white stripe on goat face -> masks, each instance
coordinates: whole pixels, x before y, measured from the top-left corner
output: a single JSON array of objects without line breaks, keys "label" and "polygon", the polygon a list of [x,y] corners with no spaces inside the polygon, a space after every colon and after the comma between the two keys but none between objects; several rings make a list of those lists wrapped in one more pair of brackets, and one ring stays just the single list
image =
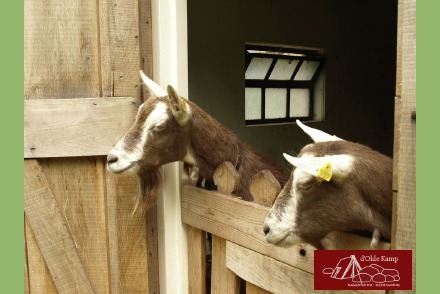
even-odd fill
[{"label": "white stripe on goat face", "polygon": [[[144,147],[147,143],[149,132],[153,129],[161,126],[165,124],[169,118],[168,106],[164,101],[159,101],[154,107],[153,112],[152,110],[145,121],[142,125],[140,133],[140,138],[136,138],[137,144],[129,147],[126,141],[128,133],[134,133],[131,128],[126,135],[121,139],[111,151],[108,156],[108,164],[107,166],[110,171],[114,173],[134,173],[138,172],[139,167],[136,163],[141,160],[144,154]],[[145,102],[139,108],[136,120],[140,120],[142,111],[144,111]],[[136,127],[137,123],[136,122],[132,128]],[[117,161],[112,161],[112,159],[117,158]]]},{"label": "white stripe on goat face", "polygon": [[[264,224],[265,230],[269,229],[266,235],[267,242],[279,245],[285,247],[289,247],[301,242],[303,241],[296,235],[298,208],[298,204],[300,201],[302,196],[298,188],[299,184],[309,181],[312,176],[298,168],[296,168],[292,174],[292,183],[289,191],[284,190],[280,193],[280,197],[277,198],[266,219]],[[301,157],[313,156],[307,154]]]}]

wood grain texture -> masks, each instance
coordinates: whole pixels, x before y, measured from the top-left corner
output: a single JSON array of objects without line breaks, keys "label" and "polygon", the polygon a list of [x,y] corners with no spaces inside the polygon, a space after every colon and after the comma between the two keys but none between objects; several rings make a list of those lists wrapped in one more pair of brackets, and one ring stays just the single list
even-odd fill
[{"label": "wood grain texture", "polygon": [[110,54],[111,58],[110,65],[112,77],[112,86],[113,90],[112,95],[116,97],[123,96],[140,97],[140,81],[139,71],[141,68],[140,44],[139,39],[140,35],[139,28],[139,0],[120,1],[116,0],[108,0],[109,26],[109,34]]},{"label": "wood grain texture", "polygon": [[398,0],[398,4],[397,27],[397,39],[396,62],[396,75],[395,96],[400,97],[401,97],[402,87],[402,53],[403,47],[402,49],[403,31],[403,0]]},{"label": "wood grain texture", "polygon": [[281,186],[280,184],[269,170],[262,170],[254,176],[251,183],[250,188],[251,193],[254,198],[254,202],[264,206],[271,207],[275,200],[281,190]]},{"label": "wood grain texture", "polygon": [[[393,154],[393,178],[392,187],[393,191],[398,191],[398,187],[399,161],[400,139],[401,134],[400,125],[401,115],[402,101],[401,97],[397,96],[395,98],[395,102],[394,125],[394,131]],[[397,204],[393,202],[393,205]]]},{"label": "wood grain texture", "polygon": [[29,293],[46,294],[58,293],[57,289],[53,281],[50,273],[40,249],[33,233],[30,225],[26,217],[25,222],[26,248],[27,255],[28,275]]},{"label": "wood grain texture", "polygon": [[202,294],[206,293],[206,234],[205,232],[194,227],[188,226],[188,284],[189,290],[187,291],[191,294]]},{"label": "wood grain texture", "polygon": [[234,166],[231,162],[227,161],[219,165],[214,172],[213,177],[214,183],[217,187],[218,191],[224,194],[230,195],[234,191],[237,189],[240,183],[240,179],[239,175]]},{"label": "wood grain texture", "polygon": [[[416,0],[403,0],[399,2],[399,11],[401,30],[401,39],[399,42],[402,52],[401,63],[401,96],[402,102],[400,120],[400,135],[399,164],[397,206],[397,223],[395,239],[395,249],[412,249],[415,253],[416,245],[416,177],[415,173],[416,167],[416,121],[414,116],[416,109]],[[396,291],[396,293],[416,293],[416,258],[416,254],[413,254],[413,279],[412,277],[413,290],[409,291]]]},{"label": "wood grain texture", "polygon": [[[24,228],[24,269],[24,292],[25,294],[29,294],[30,292],[29,277],[28,262],[28,258],[27,256],[28,254],[26,242],[26,228]],[[24,225],[26,226],[26,218],[24,221]]]},{"label": "wood grain texture", "polygon": [[139,104],[135,98],[90,98],[88,99],[50,99],[26,100],[24,106],[24,154],[25,158],[106,155],[133,124]]},{"label": "wood grain texture", "polygon": [[[247,202],[213,191],[208,191],[186,185],[182,187],[182,221],[185,223],[211,233],[220,237],[278,260],[308,272],[313,273],[313,253],[314,247],[308,244],[304,243],[299,244],[290,248],[283,248],[274,246],[266,242],[263,232],[263,224],[270,208],[259,205],[251,202]],[[339,232],[335,232],[328,235],[323,241],[325,247],[333,249],[369,249],[371,240],[360,236]],[[389,249],[389,243],[383,243],[381,248]]]},{"label": "wood grain texture", "polygon": [[45,160],[40,160],[41,165],[50,187],[61,210],[62,215],[65,220],[71,235],[75,243],[75,247],[92,286],[95,292],[104,293],[109,291],[109,280],[107,234],[107,229],[105,187],[105,166],[103,158],[95,157],[84,157],[82,158],[56,158]]},{"label": "wood grain texture", "polygon": [[[140,45],[141,67],[148,77],[153,77],[153,61],[152,38],[153,40],[152,31],[152,19],[151,0],[139,0],[139,23]],[[142,87],[141,90],[143,101],[148,98],[146,87]]]},{"label": "wood grain texture", "polygon": [[147,237],[148,232],[146,218],[136,213],[132,214],[134,207],[134,199],[138,192],[138,187],[136,177],[130,176],[116,176],[107,172],[106,179],[108,210],[108,227],[110,263],[110,272],[112,289],[112,293],[159,293],[158,289],[150,291],[149,286],[149,273],[148,269],[150,262],[154,264],[152,259],[157,255],[148,251],[148,243],[153,240]]},{"label": "wood grain texture", "polygon": [[269,294],[272,293],[256,286],[253,284],[249,282],[246,282],[246,294]]},{"label": "wood grain texture", "polygon": [[99,69],[100,57],[98,43],[98,31],[97,5],[95,1],[85,1],[87,0],[62,2],[54,0],[42,1],[25,0],[24,5],[24,93],[25,99],[68,98],[97,97],[100,93],[99,88],[100,80]]},{"label": "wood grain texture", "polygon": [[[41,3],[37,1],[25,0],[25,158],[49,158],[40,160],[50,188],[69,230],[84,268],[96,293],[159,293],[157,255],[157,235],[156,212],[148,214],[146,219],[138,216],[131,217],[133,192],[138,190],[136,181],[123,179],[109,180],[105,171],[105,157],[78,158],[83,156],[105,155],[133,124],[140,98],[139,73],[141,66],[139,23],[140,15],[151,15],[151,10],[140,12],[140,6],[151,9],[149,1],[78,1],[74,3],[61,3],[51,0]],[[31,293],[57,293],[42,257],[37,244],[32,242],[32,230],[27,228],[28,273]],[[145,55],[153,54],[146,36]],[[130,96],[134,98],[97,98],[96,97]],[[61,158],[67,156],[76,158]]]},{"label": "wood grain texture", "polygon": [[148,256],[148,263],[147,265],[149,294],[160,294],[159,266],[158,245],[158,233],[157,210],[152,208],[146,215],[146,226],[147,232],[146,237],[146,241]]},{"label": "wood grain texture", "polygon": [[92,287],[80,259],[77,249],[77,244],[72,237],[68,222],[62,217],[63,213],[59,207],[52,193],[51,189],[44,173],[37,161],[33,160],[29,160],[25,162],[25,196],[24,206],[26,215],[48,268],[59,293],[93,293]]},{"label": "wood grain texture", "polygon": [[[337,291],[317,291],[313,290],[313,275],[266,256],[233,243],[234,242],[226,242],[226,266],[237,275],[243,279],[269,292],[282,294],[289,293],[337,293]],[[342,293],[357,293],[353,291],[345,291]]]},{"label": "wood grain texture", "polygon": [[229,270],[226,266],[226,240],[212,234],[212,260],[211,283],[211,293],[216,294],[230,293],[231,294],[240,294],[240,282],[238,276],[233,272]]},{"label": "wood grain texture", "polygon": [[110,5],[109,0],[102,0],[98,2],[98,8],[99,28],[99,42],[100,64],[99,70],[100,76],[100,97],[114,97],[113,84],[112,61],[111,49],[110,28]]}]

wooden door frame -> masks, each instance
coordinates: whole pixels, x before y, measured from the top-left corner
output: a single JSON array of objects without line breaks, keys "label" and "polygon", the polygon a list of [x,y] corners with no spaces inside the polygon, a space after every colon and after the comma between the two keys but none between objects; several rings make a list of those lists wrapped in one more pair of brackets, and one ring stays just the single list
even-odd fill
[{"label": "wooden door frame", "polygon": [[[163,190],[158,199],[157,209],[158,237],[159,271],[161,293],[188,293],[187,242],[186,225],[181,222],[180,163],[170,163],[163,167],[164,175]],[[173,85],[182,96],[188,97],[187,18],[187,2],[176,0],[151,0],[152,9],[153,53],[153,79],[165,89],[168,84]]]}]

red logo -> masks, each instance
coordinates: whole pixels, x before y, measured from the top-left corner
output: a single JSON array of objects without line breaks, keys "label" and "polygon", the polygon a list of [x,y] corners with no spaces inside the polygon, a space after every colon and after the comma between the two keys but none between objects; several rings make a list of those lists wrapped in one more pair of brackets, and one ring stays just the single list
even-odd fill
[{"label": "red logo", "polygon": [[314,250],[314,290],[358,290],[408,290],[412,289],[412,250]]}]

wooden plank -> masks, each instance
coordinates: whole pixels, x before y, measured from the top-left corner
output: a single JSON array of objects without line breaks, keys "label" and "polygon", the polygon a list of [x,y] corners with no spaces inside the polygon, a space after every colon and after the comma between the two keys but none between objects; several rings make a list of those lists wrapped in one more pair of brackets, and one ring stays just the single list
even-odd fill
[{"label": "wooden plank", "polygon": [[188,234],[188,281],[189,293],[194,294],[202,294],[206,293],[206,233],[203,231],[193,227],[189,226],[187,230]]},{"label": "wooden plank", "polygon": [[213,175],[213,179],[214,183],[217,187],[218,191],[224,194],[231,195],[233,191],[234,191],[238,188],[240,183],[240,179],[239,175],[234,166],[231,162],[227,161],[219,165],[215,170]]},{"label": "wooden plank", "polygon": [[[400,124],[399,174],[398,183],[397,206],[397,225],[395,239],[396,249],[411,249],[415,252],[416,246],[415,242],[416,238],[416,188],[415,190],[416,177],[415,173],[416,167],[416,145],[415,141],[416,135],[416,121],[415,117],[416,105],[416,0],[404,0],[399,2],[399,9],[402,9],[400,13],[402,19],[400,23],[402,32],[401,46],[402,54],[402,83],[401,90],[402,104]],[[416,258],[413,253],[412,283],[413,287],[412,291],[395,291],[395,293],[416,293]]]},{"label": "wooden plank", "polygon": [[281,190],[281,186],[280,184],[269,170],[262,170],[254,176],[251,183],[250,188],[251,193],[254,198],[254,202],[259,204],[265,206],[271,207],[275,200]]},{"label": "wooden plank", "polygon": [[146,226],[147,236],[145,241],[147,246],[148,258],[147,270],[148,276],[148,294],[160,294],[159,264],[158,241],[158,232],[157,209],[150,209],[146,215]]},{"label": "wooden plank", "polygon": [[60,293],[71,293],[71,291],[78,293],[93,293],[92,287],[88,279],[76,250],[76,246],[74,241],[71,237],[68,225],[63,218],[61,210],[59,209],[50,189],[48,182],[39,164],[34,160],[27,160],[25,164],[24,177],[25,175],[25,186],[24,208],[28,220],[44,258],[53,278],[55,285]]},{"label": "wooden plank", "polygon": [[100,97],[114,97],[113,84],[113,79],[111,59],[112,58],[111,53],[110,28],[110,5],[109,0],[100,0],[98,4],[99,26],[99,40],[100,66],[99,70],[100,76]]},{"label": "wooden plank", "polygon": [[396,249],[396,241],[397,223],[397,213],[398,193],[397,191],[393,191],[393,200],[392,223],[391,234],[392,232],[391,239],[391,249],[394,250]]},{"label": "wooden plank", "polygon": [[80,258],[85,271],[88,276],[93,289],[99,293],[105,293],[109,291],[109,282],[106,209],[105,188],[105,177],[104,173],[105,169],[104,158],[90,157],[85,158],[57,158],[46,160],[40,160],[41,165],[55,199],[62,212],[62,216],[67,224],[70,233],[75,243],[76,250]]},{"label": "wooden plank", "polygon": [[401,97],[402,79],[402,50],[403,28],[403,1],[405,0],[398,0],[398,5],[397,26],[397,40],[396,61],[396,83],[395,88],[396,94],[395,94],[397,97]]},{"label": "wooden plank", "polygon": [[256,286],[253,284],[249,282],[246,282],[246,294],[269,294],[272,293]]},{"label": "wooden plank", "polygon": [[[140,42],[141,67],[148,77],[153,77],[153,64],[152,33],[152,19],[151,0],[139,0],[139,21],[140,29],[139,27]],[[142,91],[141,92],[144,101],[147,97],[147,92],[145,87],[142,87]]]},{"label": "wooden plank", "polygon": [[[237,275],[243,279],[267,291],[274,293],[337,293],[337,291],[317,291],[313,290],[314,281],[312,274],[306,272],[290,266],[261,254],[228,241],[226,243],[226,266]],[[353,291],[345,291],[342,293],[357,293]]]},{"label": "wooden plank", "polygon": [[109,25],[110,31],[110,50],[112,78],[113,96],[125,96],[140,97],[140,80],[139,71],[141,68],[141,63],[139,37],[140,36],[139,27],[139,9],[138,0],[119,1],[117,0],[108,0]]},{"label": "wooden plank", "polygon": [[25,231],[26,239],[27,259],[29,279],[28,281],[29,287],[29,293],[35,294],[58,293],[57,289],[54,283],[51,275],[47,266],[37,242],[33,233],[27,217],[25,217]]},{"label": "wooden plank", "polygon": [[[182,221],[185,223],[211,233],[225,239],[273,258],[311,273],[313,272],[313,253],[314,247],[308,244],[304,243],[296,245],[290,248],[283,248],[271,245],[265,241],[263,230],[263,224],[270,208],[259,205],[251,202],[247,202],[213,191],[204,190],[191,186],[184,185],[182,188]],[[355,235],[339,232],[335,232],[328,235],[323,241],[326,248],[335,249],[370,249],[370,239]],[[382,249],[388,249],[390,244],[384,243],[380,245]]]},{"label": "wooden plank", "polygon": [[[27,256],[28,254],[26,242],[26,228],[24,228],[24,292],[25,294],[29,294],[30,293],[29,278],[28,262],[28,258]],[[25,218],[24,223],[26,226],[26,220]]]},{"label": "wooden plank", "polygon": [[225,293],[236,294],[240,293],[240,281],[237,275],[231,271],[226,267],[226,240],[212,234],[212,260],[211,283],[211,293],[216,294],[221,294]]},{"label": "wooden plank", "polygon": [[392,187],[393,191],[397,191],[398,189],[398,181],[399,165],[399,161],[400,139],[400,125],[401,113],[402,101],[401,97],[397,96],[395,98],[395,103],[394,126],[394,131],[393,154],[393,178]]},{"label": "wooden plank", "polygon": [[106,155],[132,125],[139,105],[138,99],[126,97],[124,98],[102,98],[74,99],[26,100],[24,106],[24,158],[55,157],[80,156]]},{"label": "wooden plank", "polygon": [[[158,288],[149,288],[155,284],[150,282],[149,274],[153,274],[158,271],[149,272],[150,264],[154,265],[157,261],[157,244],[156,229],[148,230],[146,218],[137,213],[132,214],[134,207],[134,197],[139,193],[136,177],[130,176],[116,176],[107,172],[106,179],[108,211],[108,226],[111,286],[111,293],[159,293]],[[150,249],[150,244],[156,244],[156,248]],[[158,281],[155,286],[158,287]]]},{"label": "wooden plank", "polygon": [[97,4],[93,1],[74,1],[62,2],[55,0],[39,1],[25,0],[24,5],[24,93],[25,99],[95,97],[99,96],[99,67],[100,59],[98,43],[98,31]]}]

